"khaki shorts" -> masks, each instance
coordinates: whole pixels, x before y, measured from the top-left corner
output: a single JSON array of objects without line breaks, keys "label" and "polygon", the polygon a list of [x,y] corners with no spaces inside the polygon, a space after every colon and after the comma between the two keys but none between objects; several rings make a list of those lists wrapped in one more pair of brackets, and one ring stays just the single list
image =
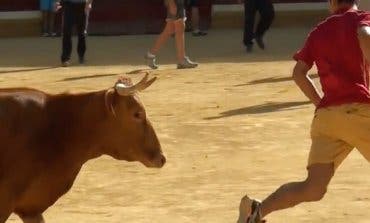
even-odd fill
[{"label": "khaki shorts", "polygon": [[354,148],[355,148],[370,162],[370,104],[345,104],[347,105],[335,106],[326,108],[318,109],[315,115],[312,123],[311,132],[312,144],[308,162],[308,167],[314,164],[325,163],[333,163],[336,170]]}]

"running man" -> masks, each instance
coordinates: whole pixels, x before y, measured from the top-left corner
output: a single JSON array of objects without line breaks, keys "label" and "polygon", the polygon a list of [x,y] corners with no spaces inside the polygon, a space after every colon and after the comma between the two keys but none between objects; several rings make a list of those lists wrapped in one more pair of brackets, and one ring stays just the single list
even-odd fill
[{"label": "running man", "polygon": [[[297,62],[293,72],[293,77],[296,83],[303,92],[317,108],[313,120],[311,132],[312,143],[307,166],[308,175],[305,181],[288,183],[282,186],[263,201],[251,200],[246,196],[241,200],[239,222],[255,223],[264,222],[262,219],[272,212],[293,207],[301,203],[321,200],[327,191],[327,187],[336,170],[351,151],[355,148],[370,162],[370,103],[369,80],[370,43],[370,12],[358,11],[356,0],[329,0],[329,8],[333,14],[311,32],[303,48],[295,54],[294,58]],[[314,83],[307,74],[315,62],[317,67],[324,95],[320,96]]]},{"label": "running man", "polygon": [[177,52],[177,59],[178,61],[177,68],[180,69],[194,68],[198,66],[198,64],[193,62],[186,56],[185,51],[185,22],[186,18],[185,13],[185,0],[165,0],[165,4],[167,8],[168,15],[166,21],[166,25],[163,31],[159,36],[156,41],[153,47],[149,50],[145,56],[149,67],[153,69],[157,69],[159,67],[156,63],[156,56],[160,49],[174,33],[175,35],[176,46]]}]

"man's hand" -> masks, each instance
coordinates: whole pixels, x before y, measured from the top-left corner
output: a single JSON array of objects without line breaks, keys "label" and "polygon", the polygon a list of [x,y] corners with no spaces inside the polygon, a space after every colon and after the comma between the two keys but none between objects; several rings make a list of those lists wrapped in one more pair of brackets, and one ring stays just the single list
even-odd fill
[{"label": "man's hand", "polygon": [[92,3],[89,1],[87,1],[85,8],[85,12],[87,16],[90,12],[92,8]]},{"label": "man's hand", "polygon": [[54,5],[54,8],[55,12],[58,12],[62,7],[59,1],[56,1]]}]

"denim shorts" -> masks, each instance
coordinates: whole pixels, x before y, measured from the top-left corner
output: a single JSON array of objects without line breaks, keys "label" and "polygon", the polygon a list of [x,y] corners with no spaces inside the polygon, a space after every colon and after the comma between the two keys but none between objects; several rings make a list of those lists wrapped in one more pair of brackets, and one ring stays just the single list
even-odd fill
[{"label": "denim shorts", "polygon": [[40,0],[40,10],[43,11],[54,11],[54,2],[56,1],[52,0]]},{"label": "denim shorts", "polygon": [[165,0],[165,2],[167,9],[167,20],[173,20],[186,19],[185,4],[185,0],[175,0],[175,3],[177,7],[177,11],[176,15],[171,14],[168,7],[168,0]]}]

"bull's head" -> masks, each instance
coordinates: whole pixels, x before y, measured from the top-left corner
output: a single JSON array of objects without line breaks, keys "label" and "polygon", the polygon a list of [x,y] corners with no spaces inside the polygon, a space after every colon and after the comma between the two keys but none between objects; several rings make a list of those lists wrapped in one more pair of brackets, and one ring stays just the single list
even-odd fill
[{"label": "bull's head", "polygon": [[117,159],[131,161],[139,161],[148,167],[153,167],[160,168],[165,164],[166,159],[162,152],[160,144],[152,125],[148,119],[143,105],[140,101],[136,93],[145,89],[151,85],[157,78],[148,79],[148,72],[141,81],[134,85],[129,78],[120,78],[114,88],[108,90],[105,97],[106,105],[108,109],[108,127],[113,131],[109,131],[109,139],[106,140],[107,144],[105,149],[105,153]]}]

